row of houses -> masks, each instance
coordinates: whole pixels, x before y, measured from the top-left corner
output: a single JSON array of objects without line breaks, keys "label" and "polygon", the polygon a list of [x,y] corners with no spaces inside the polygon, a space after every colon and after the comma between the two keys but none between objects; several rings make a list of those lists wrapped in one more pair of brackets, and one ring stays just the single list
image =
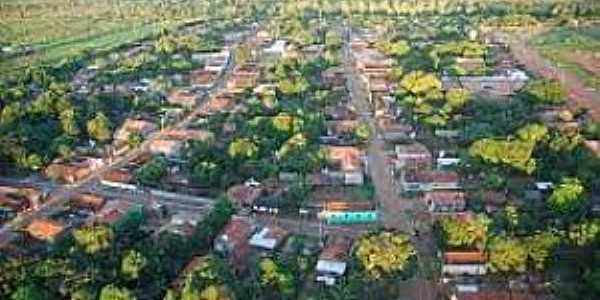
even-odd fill
[{"label": "row of houses", "polygon": [[0,224],[13,218],[24,211],[37,210],[46,198],[48,194],[36,188],[24,186],[0,185]]},{"label": "row of houses", "polygon": [[[245,217],[234,216],[214,240],[214,249],[226,257],[231,265],[237,272],[242,273],[246,271],[252,254],[267,255],[272,255],[276,252],[280,252],[287,239],[290,237],[290,233],[286,230],[275,225],[271,225],[262,227],[257,226],[249,219]],[[346,261],[349,257],[353,241],[349,238],[340,236],[330,236],[326,241],[319,254],[315,269],[316,273],[315,276],[316,281],[331,285],[335,284],[336,280],[345,274],[347,267]]]},{"label": "row of houses", "polygon": [[49,215],[41,216],[33,220],[27,225],[25,230],[29,235],[37,240],[45,242],[54,242],[70,229],[79,227],[84,224],[106,224],[112,226],[118,226],[119,222],[130,214],[141,214],[142,206],[129,201],[118,199],[107,200],[103,197],[95,194],[77,194],[70,197],[66,207]]}]

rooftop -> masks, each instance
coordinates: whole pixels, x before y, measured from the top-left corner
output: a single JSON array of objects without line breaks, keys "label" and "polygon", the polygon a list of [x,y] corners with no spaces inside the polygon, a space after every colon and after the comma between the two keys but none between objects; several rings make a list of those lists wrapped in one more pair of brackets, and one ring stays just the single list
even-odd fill
[{"label": "rooftop", "polygon": [[327,242],[320,255],[319,256],[319,260],[341,261],[345,260],[351,248],[352,244],[352,239],[342,236],[330,236],[327,240]]},{"label": "rooftop", "polygon": [[416,143],[404,144],[396,144],[395,147],[395,152],[398,157],[411,156],[426,156],[431,158],[431,153],[427,147],[423,144],[415,142]]},{"label": "rooftop", "polygon": [[451,251],[444,253],[444,262],[447,264],[481,264],[486,262],[487,260],[484,253],[480,251],[477,250],[473,251]]},{"label": "rooftop", "polygon": [[227,195],[230,201],[240,206],[249,206],[253,204],[256,200],[260,198],[263,193],[264,189],[260,187],[251,186],[243,184],[238,184],[240,185],[235,185],[229,188],[227,192]]},{"label": "rooftop", "polygon": [[249,242],[252,246],[269,250],[273,250],[281,244],[286,239],[289,234],[289,232],[281,227],[273,226],[263,228],[251,237]]},{"label": "rooftop", "polygon": [[138,133],[144,136],[146,136],[152,132],[157,130],[158,126],[151,122],[146,120],[136,119],[127,119],[117,131],[115,132],[114,139],[120,141],[124,141],[128,140],[130,133]]},{"label": "rooftop", "polygon": [[451,171],[435,170],[406,170],[405,181],[408,182],[416,182],[431,183],[435,182],[440,183],[454,183],[459,181],[459,175],[455,172]]},{"label": "rooftop", "polygon": [[111,169],[102,175],[102,179],[108,181],[113,182],[128,183],[132,181],[133,180],[133,176],[129,170],[125,169]]},{"label": "rooftop", "polygon": [[365,152],[357,147],[347,146],[327,146],[326,150],[330,161],[340,164],[340,169],[343,171],[356,171],[361,170],[362,164],[362,158],[365,154]]},{"label": "rooftop", "polygon": [[428,202],[433,202],[439,205],[446,205],[463,204],[464,206],[465,200],[465,195],[463,192],[451,191],[430,191],[425,194],[424,200]]},{"label": "rooftop", "polygon": [[112,224],[118,221],[123,216],[135,205],[130,202],[123,200],[112,200],[107,202],[104,206],[96,215],[97,220],[102,223]]},{"label": "rooftop", "polygon": [[92,210],[97,211],[101,209],[105,203],[105,199],[102,197],[98,195],[92,194],[80,194],[71,199],[71,202],[74,206],[83,208],[87,208]]},{"label": "rooftop", "polygon": [[200,114],[205,115],[209,115],[217,113],[226,112],[231,109],[232,109],[235,104],[232,96],[228,94],[219,94],[212,98],[208,101],[203,103],[200,110]]},{"label": "rooftop", "polygon": [[64,230],[64,226],[58,222],[52,220],[46,219],[36,219],[29,224],[26,229],[29,234],[35,238],[40,240],[49,241],[53,240],[54,238]]},{"label": "rooftop", "polygon": [[232,244],[234,248],[239,245],[246,243],[251,234],[253,230],[251,225],[245,218],[239,217],[234,216],[227,224],[222,231],[219,237],[222,241]]}]

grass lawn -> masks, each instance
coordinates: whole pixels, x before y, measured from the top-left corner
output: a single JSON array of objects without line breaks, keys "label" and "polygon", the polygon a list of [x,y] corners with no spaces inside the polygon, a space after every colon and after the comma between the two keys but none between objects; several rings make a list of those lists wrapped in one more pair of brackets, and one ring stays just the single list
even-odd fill
[{"label": "grass lawn", "polygon": [[581,28],[563,27],[558,27],[535,38],[534,44],[540,53],[561,67],[569,70],[585,81],[587,86],[600,89],[600,28],[596,27],[585,27]]}]

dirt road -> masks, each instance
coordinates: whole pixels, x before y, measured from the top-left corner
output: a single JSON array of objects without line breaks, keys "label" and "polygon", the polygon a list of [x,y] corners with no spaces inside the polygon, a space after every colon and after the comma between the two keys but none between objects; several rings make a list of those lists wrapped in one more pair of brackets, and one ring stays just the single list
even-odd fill
[{"label": "dirt road", "polygon": [[517,61],[525,65],[528,70],[540,76],[550,79],[558,79],[567,87],[569,100],[568,105],[573,109],[585,108],[589,110],[590,115],[595,121],[600,122],[600,92],[592,90],[585,86],[584,81],[571,72],[567,70],[559,68],[551,62],[543,57],[529,42],[533,35],[526,35],[519,38],[510,38],[510,48]]}]

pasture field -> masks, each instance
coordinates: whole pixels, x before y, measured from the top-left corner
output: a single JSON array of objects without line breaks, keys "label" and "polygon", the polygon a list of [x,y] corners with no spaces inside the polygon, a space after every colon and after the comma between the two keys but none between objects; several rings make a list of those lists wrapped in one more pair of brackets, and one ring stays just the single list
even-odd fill
[{"label": "pasture field", "polygon": [[593,88],[600,89],[600,27],[595,26],[577,28],[569,27],[558,27],[535,38],[533,42],[535,46],[540,52],[544,56],[560,67],[569,70],[585,82],[586,86]]},{"label": "pasture field", "polygon": [[202,19],[206,16],[214,17],[222,12],[219,8],[224,1],[211,0],[207,1],[194,0],[186,1],[134,0],[0,0],[0,45],[5,51],[0,52],[0,71],[8,71],[32,64],[51,64],[88,50],[110,49],[155,34],[162,28],[169,28],[190,20]]}]

